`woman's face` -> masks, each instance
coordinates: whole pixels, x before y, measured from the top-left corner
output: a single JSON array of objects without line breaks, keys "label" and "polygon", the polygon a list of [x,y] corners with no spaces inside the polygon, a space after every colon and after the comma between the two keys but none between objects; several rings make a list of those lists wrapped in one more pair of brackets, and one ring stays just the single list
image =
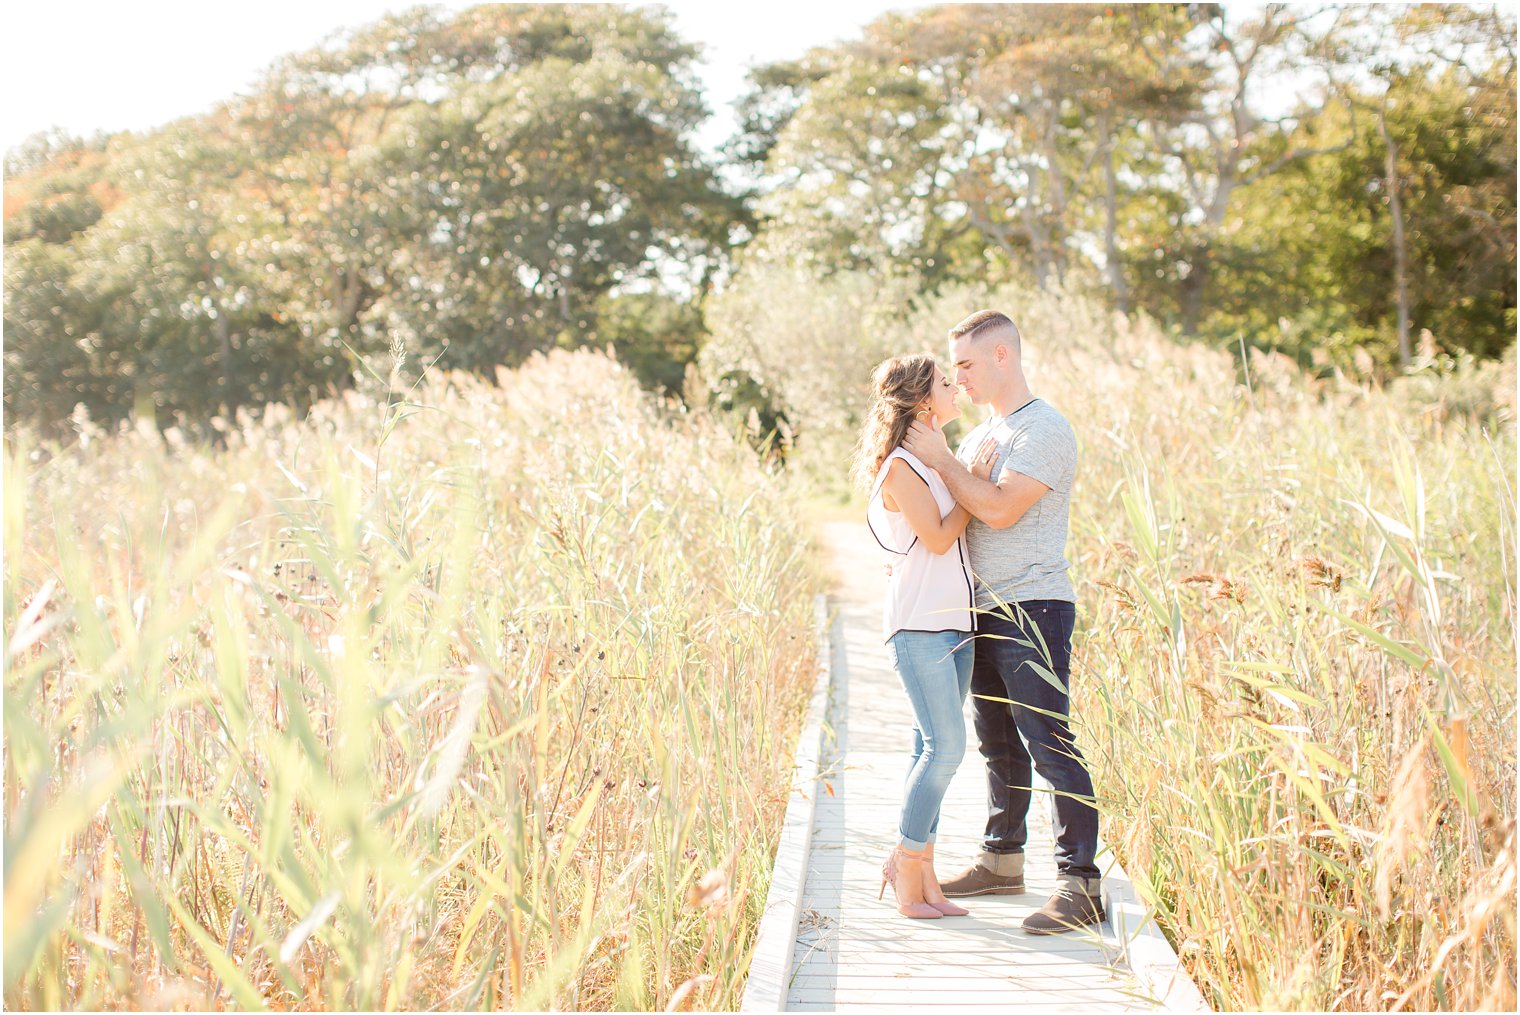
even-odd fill
[{"label": "woman's face", "polygon": [[930,412],[942,426],[959,417],[960,409],[957,403],[957,389],[945,373],[936,366],[934,380],[930,389],[929,402]]}]

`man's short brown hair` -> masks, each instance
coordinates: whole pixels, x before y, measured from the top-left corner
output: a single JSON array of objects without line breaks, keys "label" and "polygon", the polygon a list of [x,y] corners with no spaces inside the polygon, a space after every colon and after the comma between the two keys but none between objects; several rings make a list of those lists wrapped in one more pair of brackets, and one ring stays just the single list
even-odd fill
[{"label": "man's short brown hair", "polygon": [[995,310],[981,310],[972,314],[950,329],[948,335],[950,341],[965,337],[974,338],[1006,329],[1010,337],[1015,353],[1019,350],[1021,338],[1018,328],[1007,315]]}]

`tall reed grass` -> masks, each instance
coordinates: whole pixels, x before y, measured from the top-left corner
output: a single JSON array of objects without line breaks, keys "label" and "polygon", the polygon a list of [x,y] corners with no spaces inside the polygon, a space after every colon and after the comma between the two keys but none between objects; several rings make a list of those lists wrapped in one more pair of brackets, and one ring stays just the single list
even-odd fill
[{"label": "tall reed grass", "polygon": [[1113,496],[1075,525],[1088,585],[1084,727],[1098,751],[1115,838],[1161,900],[1200,981],[1212,987],[1221,1006],[1288,1009],[1514,1008],[1515,721],[1513,429],[1491,441],[1475,425],[1420,425],[1377,399],[1316,398],[1299,388],[1235,388],[1230,401],[1203,401],[1207,385],[1163,385],[1183,412],[1139,411],[1115,421],[1108,453],[1093,456],[1084,482]]},{"label": "tall reed grass", "polygon": [[[1149,897],[1204,994],[1220,1009],[1515,1009],[1516,947],[1515,353],[1480,367],[1423,347],[1416,370],[1386,386],[1330,368],[1313,377],[1285,358],[1235,346],[1180,345],[1148,321],[1117,316],[1077,293],[1012,287],[946,290],[869,334],[870,349],[944,355],[944,331],[973,310],[991,306],[1011,312],[1022,332],[1031,387],[1073,421],[1082,448],[1068,549],[1079,600],[1073,679],[1073,723],[1094,771],[1105,837]],[[838,378],[826,393],[833,418],[859,419],[869,371],[830,371],[863,348],[765,336],[794,354],[784,365],[757,359],[758,368]],[[811,430],[807,404],[783,405],[801,419],[793,463],[814,474],[817,502],[837,504],[852,428]],[[859,279],[819,289],[808,320],[829,323],[860,301]],[[748,332],[714,343],[736,357],[755,344]],[[784,331],[799,311],[789,307],[762,326]]]},{"label": "tall reed grass", "polygon": [[1073,711],[1094,769],[1107,840],[1160,907],[1161,918],[1206,996],[1220,1009],[1515,1009],[1516,719],[1514,360],[1480,418],[1419,404],[1343,375],[1312,379],[1283,357],[1176,344],[1145,322],[1113,317],[1078,298],[1003,296],[1024,327],[1031,383],[1077,425],[1082,457],[1068,552],[1079,580]]},{"label": "tall reed grass", "polygon": [[218,421],[225,446],[214,452],[150,428],[107,436],[82,423],[78,446],[41,448],[25,433],[7,434],[5,457],[5,1001],[12,1008],[723,1008],[737,1004],[789,784],[791,750],[810,684],[812,573],[801,523],[777,480],[713,420],[651,405],[622,368],[600,356],[557,354],[489,384],[457,374],[331,401],[299,421],[272,407],[262,421]]}]

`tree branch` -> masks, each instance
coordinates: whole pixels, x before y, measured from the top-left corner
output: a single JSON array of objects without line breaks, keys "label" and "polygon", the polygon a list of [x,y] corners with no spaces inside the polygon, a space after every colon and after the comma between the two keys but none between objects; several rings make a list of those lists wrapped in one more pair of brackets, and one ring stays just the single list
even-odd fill
[{"label": "tree branch", "polygon": [[1305,149],[1292,149],[1270,163],[1240,177],[1239,186],[1247,186],[1267,176],[1271,175],[1290,163],[1317,156],[1341,152],[1349,149],[1354,141],[1354,137],[1334,146]]}]

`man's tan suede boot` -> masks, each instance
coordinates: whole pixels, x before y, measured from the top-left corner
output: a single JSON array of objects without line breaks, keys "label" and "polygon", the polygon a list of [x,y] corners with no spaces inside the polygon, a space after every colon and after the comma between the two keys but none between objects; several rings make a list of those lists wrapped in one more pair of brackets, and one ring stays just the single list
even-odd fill
[{"label": "man's tan suede boot", "polygon": [[982,850],[973,864],[964,871],[941,883],[941,887],[946,897],[964,897],[980,895],[1013,895],[1022,894],[1026,891],[1024,875],[1024,853],[997,854]]},{"label": "man's tan suede boot", "polygon": [[1059,877],[1057,890],[1042,908],[1024,919],[1021,926],[1026,933],[1040,935],[1068,932],[1102,921],[1106,916],[1101,900],[1099,879],[1067,876]]}]

